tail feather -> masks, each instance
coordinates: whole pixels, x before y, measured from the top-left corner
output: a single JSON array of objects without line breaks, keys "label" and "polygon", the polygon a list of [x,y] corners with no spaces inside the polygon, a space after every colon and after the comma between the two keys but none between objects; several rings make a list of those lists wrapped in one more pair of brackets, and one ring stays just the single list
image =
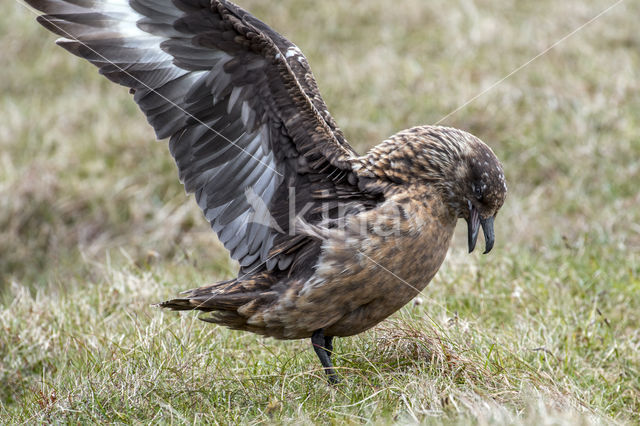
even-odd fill
[{"label": "tail feather", "polygon": [[199,317],[203,321],[225,326],[232,329],[248,331],[280,339],[291,338],[284,325],[272,319],[267,320],[268,313],[274,302],[291,290],[291,282],[283,281],[282,276],[276,276],[271,272],[262,272],[254,275],[216,283],[183,292],[181,297],[163,302],[155,305],[176,311],[193,310],[208,312],[211,314]]},{"label": "tail feather", "polygon": [[181,292],[184,297],[169,300],[159,303],[156,306],[177,311],[192,310],[199,310],[207,312],[214,310],[223,310],[234,309],[233,305],[230,305],[225,296],[225,290],[227,290],[235,284],[237,280],[228,280]]},{"label": "tail feather", "polygon": [[242,308],[246,305],[254,307],[257,301],[265,301],[272,298],[272,294],[269,290],[276,280],[269,274],[264,273],[242,280],[234,279],[215,283],[183,292],[183,297],[178,298],[158,303],[157,306],[177,311],[192,310],[198,310],[206,312],[217,311],[232,311],[246,317],[247,310]]}]

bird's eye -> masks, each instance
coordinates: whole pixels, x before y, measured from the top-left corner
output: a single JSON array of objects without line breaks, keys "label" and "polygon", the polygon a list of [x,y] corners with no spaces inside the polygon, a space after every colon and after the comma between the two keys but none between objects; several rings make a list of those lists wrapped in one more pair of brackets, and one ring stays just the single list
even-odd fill
[{"label": "bird's eye", "polygon": [[481,200],[483,197],[483,193],[481,185],[473,185],[473,190],[475,197],[479,200]]}]

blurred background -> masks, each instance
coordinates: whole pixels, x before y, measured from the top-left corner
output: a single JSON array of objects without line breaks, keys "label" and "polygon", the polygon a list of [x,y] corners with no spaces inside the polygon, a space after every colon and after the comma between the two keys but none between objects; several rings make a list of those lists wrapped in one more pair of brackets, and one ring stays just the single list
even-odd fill
[{"label": "blurred background", "polygon": [[[425,292],[452,312],[466,312],[489,329],[519,324],[520,315],[536,315],[573,326],[572,336],[600,315],[614,328],[614,338],[602,331],[602,351],[615,347],[630,357],[617,366],[598,370],[619,393],[606,406],[631,412],[640,395],[637,384],[640,311],[640,63],[639,1],[624,1],[457,112],[447,115],[607,8],[613,1],[419,0],[382,1],[306,0],[236,1],[298,45],[307,56],[329,109],[353,146],[361,153],[399,130],[419,124],[442,124],[467,130],[486,142],[503,162],[510,194],[496,221],[496,247],[490,256],[466,255],[465,229],[459,229],[451,253],[436,281]],[[105,268],[139,268],[153,271],[156,285],[149,293],[147,303],[203,283],[229,277],[236,270],[190,196],[186,196],[165,142],[158,142],[126,89],[100,78],[95,68],[54,45],[55,37],[36,24],[34,13],[19,2],[7,0],[0,18],[0,299],[8,306],[16,296],[12,286],[45,293],[109,282],[102,272]],[[596,362],[586,354],[579,364]],[[522,332],[541,335],[539,330],[526,329]]]}]

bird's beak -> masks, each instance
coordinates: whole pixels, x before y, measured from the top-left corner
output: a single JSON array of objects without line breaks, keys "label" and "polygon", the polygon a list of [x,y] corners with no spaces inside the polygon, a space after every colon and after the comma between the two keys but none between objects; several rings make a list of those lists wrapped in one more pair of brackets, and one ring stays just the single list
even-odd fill
[{"label": "bird's beak", "polygon": [[485,249],[484,254],[489,253],[493,247],[495,238],[494,231],[494,217],[490,217],[485,219],[480,218],[479,213],[473,204],[469,201],[469,218],[467,219],[468,229],[468,245],[470,253],[474,251],[477,240],[480,226],[482,226],[485,240]]}]

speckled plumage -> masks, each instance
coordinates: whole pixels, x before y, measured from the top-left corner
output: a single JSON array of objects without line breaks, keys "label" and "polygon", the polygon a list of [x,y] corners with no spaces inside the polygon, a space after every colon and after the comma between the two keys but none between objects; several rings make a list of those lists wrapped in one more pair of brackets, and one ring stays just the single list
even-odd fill
[{"label": "speckled plumage", "polygon": [[502,166],[489,147],[467,132],[444,127],[421,126],[398,133],[360,157],[348,144],[321,97],[306,58],[296,46],[244,10],[225,0],[26,0],[44,13],[37,21],[62,37],[57,44],[95,64],[108,79],[128,87],[159,138],[169,138],[170,153],[175,158],[180,178],[231,255],[241,266],[238,278],[190,290],[183,297],[159,304],[175,310],[200,310],[212,313],[203,320],[282,339],[310,338],[331,379],[336,379],[329,360],[332,336],[348,336],[365,331],[393,313],[417,295],[436,274],[447,253],[457,219],[462,218],[469,223],[469,248],[473,251],[480,226],[484,229],[487,252],[493,246],[493,219],[503,203],[507,192]]}]

